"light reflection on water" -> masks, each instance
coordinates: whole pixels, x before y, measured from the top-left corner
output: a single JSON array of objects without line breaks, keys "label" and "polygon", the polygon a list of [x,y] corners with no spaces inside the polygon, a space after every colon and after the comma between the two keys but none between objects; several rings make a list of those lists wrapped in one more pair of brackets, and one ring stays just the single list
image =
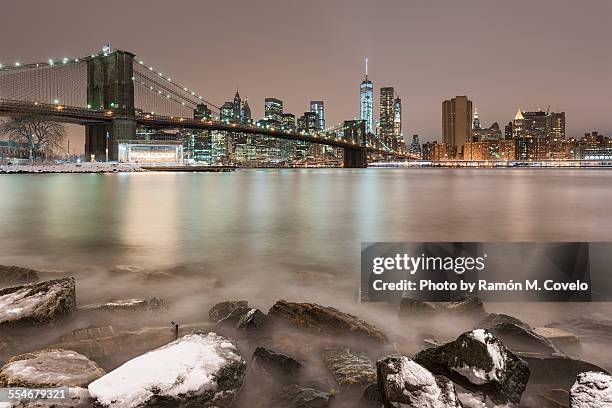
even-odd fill
[{"label": "light reflection on water", "polygon": [[286,265],[308,265],[343,275],[356,271],[361,241],[604,241],[612,239],[610,203],[612,199],[612,172],[581,170],[425,170],[373,169],[365,170],[308,170],[246,170],[233,173],[167,173],[92,175],[8,175],[0,177],[0,261],[50,268],[96,265],[104,268],[119,264],[154,265],[190,264],[229,265],[234,263],[259,265],[273,272]]}]

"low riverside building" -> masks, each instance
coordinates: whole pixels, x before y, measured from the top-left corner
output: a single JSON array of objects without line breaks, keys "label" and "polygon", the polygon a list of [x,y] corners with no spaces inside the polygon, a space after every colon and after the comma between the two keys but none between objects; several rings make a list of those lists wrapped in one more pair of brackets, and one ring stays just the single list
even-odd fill
[{"label": "low riverside building", "polygon": [[122,163],[149,163],[153,164],[164,163],[183,164],[183,144],[181,141],[161,140],[136,140],[132,141],[123,141],[119,143],[118,161]]}]

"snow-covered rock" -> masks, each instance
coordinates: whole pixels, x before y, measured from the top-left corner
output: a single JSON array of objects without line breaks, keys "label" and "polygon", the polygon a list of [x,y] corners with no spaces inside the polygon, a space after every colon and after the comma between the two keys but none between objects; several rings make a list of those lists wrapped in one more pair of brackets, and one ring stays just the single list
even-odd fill
[{"label": "snow-covered rock", "polygon": [[236,324],[236,329],[248,331],[256,331],[261,329],[265,327],[268,322],[268,318],[261,310],[252,308],[247,312],[242,315]]},{"label": "snow-covered rock", "polygon": [[6,387],[58,387],[62,386],[73,387],[85,387],[93,381],[104,375],[105,371],[94,362],[81,354],[71,350],[53,349],[47,349],[24,354],[12,358],[0,369],[0,385]]},{"label": "snow-covered rock", "polygon": [[249,307],[247,301],[241,300],[231,300],[218,303],[213,306],[209,312],[209,317],[210,321],[216,323],[227,317],[232,312],[237,309],[246,309]]},{"label": "snow-covered rock", "polygon": [[377,361],[377,375],[379,387],[385,406],[401,408],[460,408],[461,404],[458,400],[453,383],[443,376],[437,376],[421,365],[405,356],[390,356]]},{"label": "snow-covered rock", "polygon": [[235,345],[228,339],[214,333],[204,334],[189,334],[168,344],[131,360],[99,379],[91,383],[88,388],[96,406],[108,408],[175,407],[229,407],[241,388],[246,369],[246,365]]},{"label": "snow-covered rock", "polygon": [[125,299],[115,300],[107,302],[101,303],[90,304],[79,307],[78,311],[85,311],[83,312],[92,311],[140,311],[147,310],[148,306],[148,301],[145,299],[134,298],[130,299]]},{"label": "snow-covered rock", "polygon": [[453,341],[440,346],[423,350],[415,356],[415,361],[437,374],[446,376],[458,384],[472,391],[485,393],[496,404],[518,405],[530,376],[529,366],[503,345],[501,341],[485,329],[478,329],[463,334]]},{"label": "snow-covered rock", "polygon": [[570,408],[612,408],[612,376],[601,372],[583,372],[578,375],[575,382],[570,391]]},{"label": "snow-covered rock", "polygon": [[8,288],[0,289],[0,327],[15,325],[48,323],[58,318],[71,313],[76,308],[76,286],[74,277],[58,279]]}]

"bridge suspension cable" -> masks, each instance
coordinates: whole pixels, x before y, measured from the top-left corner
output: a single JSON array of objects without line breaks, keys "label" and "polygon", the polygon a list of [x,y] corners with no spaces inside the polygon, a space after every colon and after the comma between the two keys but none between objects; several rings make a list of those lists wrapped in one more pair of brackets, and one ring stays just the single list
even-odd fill
[{"label": "bridge suspension cable", "polygon": [[[218,115],[220,108],[206,99],[199,93],[192,89],[181,85],[162,73],[157,71],[152,66],[148,66],[141,60],[134,62],[134,83],[142,88],[141,95],[137,95],[137,99],[143,104],[157,106],[157,111],[147,109],[143,106],[137,106],[144,111],[153,112],[168,116],[179,116],[192,117],[194,109],[200,104],[205,104],[214,113]],[[164,99],[173,104],[165,104],[161,103],[160,99]]]},{"label": "bridge suspension cable", "polygon": [[28,63],[0,64],[0,99],[12,101],[66,105],[84,108],[87,104],[87,71],[85,58],[70,58],[66,57],[58,60],[50,59],[45,62]]}]

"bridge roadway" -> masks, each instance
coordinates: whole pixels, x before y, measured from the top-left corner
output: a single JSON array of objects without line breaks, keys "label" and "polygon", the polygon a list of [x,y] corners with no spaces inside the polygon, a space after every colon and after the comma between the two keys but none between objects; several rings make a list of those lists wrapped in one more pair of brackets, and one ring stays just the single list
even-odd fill
[{"label": "bridge roadway", "polygon": [[[175,129],[180,128],[223,131],[260,135],[289,140],[300,141],[331,146],[351,150],[360,149],[359,145],[353,142],[320,135],[308,135],[295,132],[293,133],[281,130],[261,128],[256,126],[231,124],[217,121],[211,121],[137,113],[135,117],[137,125],[157,129]],[[40,114],[56,122],[79,124],[83,125],[97,123],[112,123],[113,119],[123,117],[110,110],[95,110],[84,108],[34,102],[25,102],[0,99],[0,116],[8,116],[20,114]],[[395,156],[399,158],[411,158],[406,154],[398,153],[374,147],[363,147],[367,153]]]}]

